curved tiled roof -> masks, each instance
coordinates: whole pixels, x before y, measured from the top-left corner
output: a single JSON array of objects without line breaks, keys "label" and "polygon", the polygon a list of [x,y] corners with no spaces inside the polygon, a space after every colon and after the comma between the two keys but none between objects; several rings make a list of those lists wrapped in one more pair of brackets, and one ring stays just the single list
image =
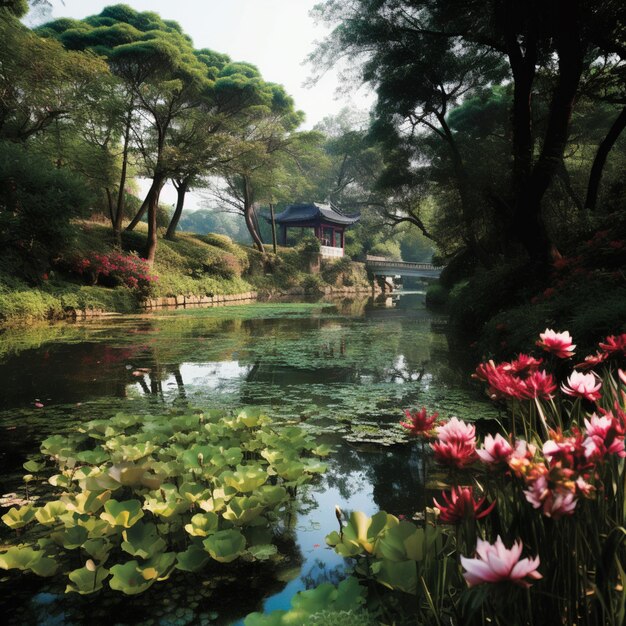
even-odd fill
[{"label": "curved tiled roof", "polygon": [[322,221],[342,225],[350,225],[356,223],[360,218],[360,214],[352,216],[348,216],[338,212],[331,204],[311,203],[302,203],[290,205],[283,211],[275,216],[275,221],[279,224],[296,224],[302,222],[308,222],[318,219]]}]

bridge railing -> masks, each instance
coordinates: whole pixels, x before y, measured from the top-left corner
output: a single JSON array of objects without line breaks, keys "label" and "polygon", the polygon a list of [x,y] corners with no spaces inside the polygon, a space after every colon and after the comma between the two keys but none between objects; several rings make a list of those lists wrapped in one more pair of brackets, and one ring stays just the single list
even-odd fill
[{"label": "bridge railing", "polygon": [[395,268],[430,271],[439,271],[443,269],[443,266],[434,266],[433,264],[408,262],[402,261],[395,261],[380,257],[368,256],[366,258],[366,266],[373,268],[383,269],[388,268],[390,269]]}]

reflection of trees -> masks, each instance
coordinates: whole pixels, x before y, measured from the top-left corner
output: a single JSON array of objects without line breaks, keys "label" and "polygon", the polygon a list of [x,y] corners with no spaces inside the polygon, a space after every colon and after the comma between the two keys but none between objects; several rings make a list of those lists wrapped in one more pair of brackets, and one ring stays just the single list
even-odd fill
[{"label": "reflection of trees", "polygon": [[425,450],[420,448],[417,444],[361,449],[343,444],[340,450],[332,456],[325,480],[328,485],[338,490],[342,498],[347,499],[354,493],[363,488],[363,483],[371,484],[373,492],[373,498],[378,508],[391,513],[401,513],[407,515],[423,508],[426,502],[425,475]]}]

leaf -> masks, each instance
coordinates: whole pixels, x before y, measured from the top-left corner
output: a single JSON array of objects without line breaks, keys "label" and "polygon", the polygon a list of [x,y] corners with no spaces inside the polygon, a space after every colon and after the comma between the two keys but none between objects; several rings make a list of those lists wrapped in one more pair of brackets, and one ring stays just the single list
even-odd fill
[{"label": "leaf", "polygon": [[38,522],[43,525],[52,525],[57,521],[58,517],[67,511],[66,505],[61,501],[54,501],[46,503],[46,505],[36,510],[35,516]]},{"label": "leaf", "polygon": [[106,502],[104,506],[105,512],[100,514],[101,519],[105,520],[112,526],[121,526],[125,528],[130,528],[140,519],[145,515],[142,509],[142,503],[138,500],[119,501],[112,499]]},{"label": "leaf", "polygon": [[256,560],[267,560],[276,555],[278,551],[277,546],[273,544],[266,544],[262,545],[257,545],[248,547],[248,551]]},{"label": "leaf", "polygon": [[99,590],[103,587],[103,583],[109,575],[109,570],[103,567],[96,567],[92,568],[87,566],[71,571],[68,576],[70,580],[73,584],[67,584],[65,591],[66,593],[75,592],[83,595],[92,593]]},{"label": "leaf", "polygon": [[163,551],[166,547],[166,542],[159,536],[155,525],[150,523],[137,522],[132,527],[123,531],[122,535],[124,540],[121,544],[122,550],[133,556],[139,557],[143,559],[148,559]]},{"label": "leaf", "polygon": [[31,522],[35,518],[36,512],[33,508],[32,504],[22,506],[18,509],[14,507],[10,508],[8,512],[4,514],[1,518],[6,525],[14,530],[21,529]]},{"label": "leaf", "polygon": [[217,531],[219,520],[218,516],[212,512],[206,512],[208,513],[194,515],[191,519],[191,523],[185,525],[186,532],[193,536],[205,537]]},{"label": "leaf", "polygon": [[192,544],[186,551],[177,554],[177,569],[189,572],[196,572],[201,570],[210,560],[210,558],[206,551],[199,547]]},{"label": "leaf", "polygon": [[246,544],[245,538],[239,530],[233,529],[218,532],[203,541],[203,545],[212,558],[220,562],[228,563],[239,557],[244,551]]}]

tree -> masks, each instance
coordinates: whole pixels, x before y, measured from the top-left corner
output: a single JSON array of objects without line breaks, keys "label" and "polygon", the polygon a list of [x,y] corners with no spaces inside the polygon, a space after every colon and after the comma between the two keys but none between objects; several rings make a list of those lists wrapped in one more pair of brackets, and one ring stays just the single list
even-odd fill
[{"label": "tree", "polygon": [[[59,38],[67,48],[93,50],[105,55],[114,74],[121,79],[127,98],[122,177],[125,178],[128,141],[132,132],[142,159],[145,172],[152,180],[145,201],[148,214],[148,231],[145,255],[149,262],[153,263],[157,245],[157,212],[160,190],[170,174],[167,158],[168,139],[173,125],[177,119],[207,96],[212,83],[206,67],[194,55],[191,43],[176,23],[163,20],[154,13],[138,13],[124,4],[105,8],[98,16],[92,16],[80,22],[60,20],[43,26],[39,31]],[[119,186],[117,212],[115,218],[116,225],[121,222],[123,196],[123,180]],[[140,113],[136,122],[132,118],[132,112],[136,107]]]},{"label": "tree", "polygon": [[[467,98],[473,89],[487,87],[490,68],[495,71],[505,62],[512,89],[510,140],[511,157],[508,184],[489,199],[496,210],[505,237],[504,250],[511,250],[519,243],[536,262],[546,263],[552,243],[542,211],[545,193],[562,170],[572,114],[584,72],[604,55],[616,53],[623,42],[626,9],[622,2],[597,0],[592,2],[555,0],[540,3],[503,0],[488,2],[481,0],[428,1],[414,0],[357,0],[347,3],[330,0],[317,8],[320,17],[338,25],[317,54],[317,60],[329,62],[341,55],[363,62],[363,78],[373,84],[378,94],[377,116],[396,128],[412,121],[431,124],[448,144],[458,177],[463,171],[459,166],[468,159],[455,154],[456,136],[446,123],[446,115],[453,97],[462,92]],[[534,121],[535,88],[539,80],[544,80],[551,93],[546,122],[538,135]],[[464,211],[466,237],[471,237],[472,214]],[[459,195],[464,196],[463,185],[459,183]]]}]

